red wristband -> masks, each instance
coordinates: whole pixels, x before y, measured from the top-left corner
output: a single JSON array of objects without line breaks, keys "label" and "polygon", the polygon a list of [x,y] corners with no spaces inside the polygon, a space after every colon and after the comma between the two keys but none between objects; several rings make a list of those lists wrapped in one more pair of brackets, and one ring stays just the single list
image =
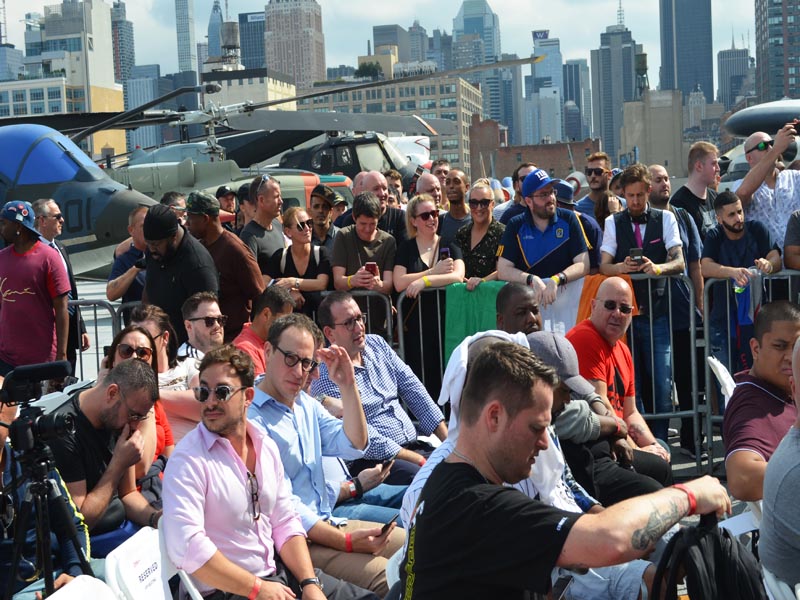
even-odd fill
[{"label": "red wristband", "polygon": [[424,458],[422,458],[419,463],[420,468],[426,464],[426,459]]},{"label": "red wristband", "polygon": [[697,502],[696,498],[694,494],[686,485],[682,484],[674,484],[673,487],[682,491],[686,493],[689,503],[689,509],[688,516],[695,514],[697,507]]},{"label": "red wristband", "polygon": [[621,427],[620,420],[619,418],[615,418],[616,426],[616,435],[619,435],[621,432]]},{"label": "red wristband", "polygon": [[353,480],[349,480],[348,483],[349,491],[351,499],[352,498],[356,498],[357,496],[357,489],[355,484]]},{"label": "red wristband", "polygon": [[259,577],[256,576],[253,586],[248,596],[248,600],[255,600],[260,590],[262,581]]},{"label": "red wristband", "polygon": [[345,549],[347,553],[352,553],[353,551],[352,537],[351,533],[345,533]]}]

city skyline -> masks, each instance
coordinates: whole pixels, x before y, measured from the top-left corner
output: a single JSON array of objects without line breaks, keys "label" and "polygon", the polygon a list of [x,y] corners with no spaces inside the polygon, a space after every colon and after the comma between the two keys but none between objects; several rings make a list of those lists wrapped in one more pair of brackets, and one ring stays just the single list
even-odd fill
[{"label": "city skyline", "polygon": [[[563,60],[589,58],[589,52],[599,46],[601,32],[617,21],[618,0],[564,0],[558,3],[564,10],[547,11],[547,20],[519,18],[520,14],[530,13],[530,3],[522,0],[489,0],[489,4],[499,18],[503,53],[531,54],[533,46],[531,30],[550,29],[550,36],[560,38]],[[396,23],[408,29],[416,18],[429,34],[436,28],[452,33],[454,20],[463,0],[447,0],[437,3],[435,15],[428,14],[430,3],[418,0],[382,7],[379,15],[373,9],[374,3],[357,0],[341,3],[330,0],[318,0],[321,7],[326,48],[326,66],[335,67],[340,64],[355,65],[357,56],[365,54],[368,40],[372,41],[372,26]],[[133,22],[135,31],[147,31],[146,40],[137,36],[136,58],[138,64],[160,63],[163,72],[178,71],[176,43],[174,2],[163,0],[141,0],[127,4],[128,19]],[[755,55],[754,6],[752,0],[712,0],[713,40],[714,65],[718,51],[730,48],[732,36],[738,49],[746,45],[749,31],[751,55]],[[653,89],[657,86],[660,61],[660,42],[657,3],[636,3],[626,0],[623,4],[626,25],[648,56],[650,82]],[[20,21],[26,12],[43,12],[44,6],[59,3],[53,0],[33,0],[20,7],[17,2],[7,6],[9,42],[24,50],[23,25]],[[214,0],[194,0],[195,36],[198,41],[204,41]],[[229,0],[230,20],[237,20],[239,13],[261,11],[268,0]],[[714,84],[716,93],[718,75],[715,68]],[[585,22],[576,20],[577,15],[586,17]]]}]

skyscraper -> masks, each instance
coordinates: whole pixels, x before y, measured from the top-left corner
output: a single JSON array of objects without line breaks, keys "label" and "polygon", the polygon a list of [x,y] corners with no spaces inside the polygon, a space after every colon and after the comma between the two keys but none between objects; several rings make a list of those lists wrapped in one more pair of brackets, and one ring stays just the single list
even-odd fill
[{"label": "skyscraper", "polygon": [[398,58],[399,62],[408,62],[410,60],[410,41],[409,32],[401,26],[396,24],[387,25],[373,26],[373,49],[383,46],[387,46],[394,45],[398,47]]},{"label": "skyscraper", "polygon": [[129,78],[131,69],[135,63],[135,53],[133,23],[126,18],[126,10],[125,3],[121,0],[115,0],[111,9],[112,40],[114,56],[114,73],[116,82],[121,82]]},{"label": "skyscraper", "polygon": [[[497,62],[501,54],[501,42],[499,22],[498,16],[494,13],[486,0],[464,0],[458,13],[453,22],[453,67],[457,68],[468,65],[460,64],[456,56],[456,46],[465,36],[477,36],[483,42],[483,63],[488,64]],[[485,70],[472,75],[468,75],[467,79],[480,85],[483,95],[483,108],[484,114],[495,120],[502,122],[502,100],[500,87],[501,77],[499,70]]]},{"label": "skyscraper", "polygon": [[298,91],[310,89],[314,82],[325,80],[325,44],[322,29],[321,6],[314,0],[270,0],[265,11],[265,48],[268,68],[288,75],[294,79]]},{"label": "skyscraper", "polygon": [[563,70],[564,90],[564,102],[572,101],[580,112],[581,128],[579,136],[574,135],[574,128],[567,133],[570,138],[576,137],[580,139],[584,139],[592,135],[592,101],[590,77],[588,62],[584,59],[569,59],[564,65]]},{"label": "skyscraper", "polygon": [[178,57],[178,66],[180,72],[189,71],[194,71],[197,67],[197,61],[194,26],[194,0],[175,0],[176,22]]},{"label": "skyscraper", "polygon": [[560,38],[550,38],[547,30],[532,31],[534,54],[538,56],[544,55],[544,59],[533,65],[533,93],[538,92],[541,87],[557,87],[563,96],[563,61],[560,49]]},{"label": "skyscraper", "polygon": [[591,51],[591,61],[593,124],[595,131],[602,139],[605,151],[612,157],[612,164],[618,164],[619,134],[623,121],[623,103],[636,100],[635,56],[638,48],[630,33],[621,18],[617,25],[608,26],[605,33],[601,33],[601,43],[599,48]]},{"label": "skyscraper", "polygon": [[427,59],[436,62],[438,71],[445,71],[453,69],[453,41],[452,36],[436,28],[432,33],[428,40]]},{"label": "skyscraper", "polygon": [[786,96],[790,98],[800,97],[800,77],[797,73],[798,46],[800,46],[800,34],[796,25],[800,20],[800,3],[795,0],[755,0],[756,48],[756,92],[760,102],[774,101]]},{"label": "skyscraper", "polygon": [[266,62],[264,41],[265,21],[265,14],[263,10],[259,12],[239,13],[239,24],[241,55],[241,61],[246,69],[258,69],[266,67]]},{"label": "skyscraper", "polygon": [[741,93],[746,80],[750,63],[749,50],[745,48],[737,49],[732,42],[732,48],[725,50],[721,50],[717,55],[717,67],[719,87],[718,92],[718,101],[723,104],[726,110],[730,110],[736,101],[736,97]]},{"label": "skyscraper", "polygon": [[209,20],[207,32],[208,46],[208,56],[218,57],[222,55],[221,42],[221,29],[223,21],[223,16],[219,0],[214,0]]},{"label": "skyscraper", "polygon": [[413,24],[408,30],[409,42],[409,61],[425,61],[427,57],[428,37],[425,28],[420,25],[418,20],[415,20]]},{"label": "skyscraper", "polygon": [[661,55],[660,90],[681,89],[685,103],[689,95],[699,85],[705,96],[707,104],[714,102],[711,0],[659,0],[660,20]]}]

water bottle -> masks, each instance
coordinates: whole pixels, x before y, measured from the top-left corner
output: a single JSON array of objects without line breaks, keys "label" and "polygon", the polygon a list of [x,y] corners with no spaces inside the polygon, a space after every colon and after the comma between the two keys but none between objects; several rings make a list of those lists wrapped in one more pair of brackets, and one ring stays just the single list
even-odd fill
[{"label": "water bottle", "polygon": [[[734,280],[733,288],[735,293],[740,294],[746,290],[748,286],[741,286]],[[755,267],[750,267],[748,270],[750,274],[749,276],[750,280],[759,275],[759,270]]]}]

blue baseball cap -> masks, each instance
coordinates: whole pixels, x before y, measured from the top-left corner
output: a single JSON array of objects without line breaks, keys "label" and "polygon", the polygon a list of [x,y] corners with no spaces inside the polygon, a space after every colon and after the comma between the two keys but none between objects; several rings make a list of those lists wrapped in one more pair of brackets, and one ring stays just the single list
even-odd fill
[{"label": "blue baseball cap", "polygon": [[38,236],[39,232],[35,228],[35,215],[31,204],[25,201],[17,200],[6,202],[0,214],[0,218],[13,222],[19,223]]},{"label": "blue baseball cap", "polygon": [[522,197],[528,197],[532,195],[537,191],[557,181],[557,180],[550,178],[547,172],[542,169],[536,169],[528,174],[525,178],[522,185]]},{"label": "blue baseball cap", "polygon": [[557,180],[554,186],[555,193],[558,201],[567,204],[574,205],[574,188],[570,183],[564,180]]}]

